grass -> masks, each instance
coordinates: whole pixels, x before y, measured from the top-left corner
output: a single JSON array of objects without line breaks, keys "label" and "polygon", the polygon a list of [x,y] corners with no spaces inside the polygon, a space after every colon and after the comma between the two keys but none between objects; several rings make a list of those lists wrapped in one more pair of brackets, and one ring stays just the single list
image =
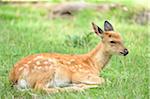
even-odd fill
[{"label": "grass", "polygon": [[[149,79],[148,70],[148,33],[148,25],[140,25],[133,21],[132,16],[139,11],[143,7],[131,5],[129,7],[129,11],[124,12],[120,9],[99,13],[92,10],[86,10],[75,14],[74,18],[68,19],[63,19],[59,18],[51,20],[47,18],[48,10],[29,7],[19,7],[7,4],[8,5],[0,5],[0,98],[5,99],[18,98],[43,98],[50,99],[48,98],[57,99],[59,98],[64,99],[112,99],[148,99],[148,77]],[[106,83],[98,87],[100,88],[89,89],[84,92],[75,92],[51,94],[46,94],[42,92],[36,92],[33,90],[21,91],[11,87],[7,77],[9,72],[13,65],[20,59],[30,54],[39,53],[49,53],[53,52],[62,53],[71,53],[78,54],[85,53],[91,50],[100,40],[95,34],[88,36],[87,35],[92,32],[91,23],[93,21],[103,28],[103,23],[106,19],[110,21],[114,26],[115,30],[119,31],[125,40],[125,44],[131,53],[127,57],[117,56],[113,56],[110,62],[100,74],[100,75],[106,79]]]}]

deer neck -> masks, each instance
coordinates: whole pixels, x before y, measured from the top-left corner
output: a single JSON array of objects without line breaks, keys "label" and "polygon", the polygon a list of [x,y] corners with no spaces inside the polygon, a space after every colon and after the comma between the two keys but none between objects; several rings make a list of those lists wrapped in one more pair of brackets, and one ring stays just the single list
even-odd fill
[{"label": "deer neck", "polygon": [[95,48],[91,51],[88,53],[91,58],[94,62],[95,66],[100,70],[102,70],[108,62],[110,59],[112,55],[107,51],[105,45],[103,43],[99,43],[96,47],[97,48]]}]

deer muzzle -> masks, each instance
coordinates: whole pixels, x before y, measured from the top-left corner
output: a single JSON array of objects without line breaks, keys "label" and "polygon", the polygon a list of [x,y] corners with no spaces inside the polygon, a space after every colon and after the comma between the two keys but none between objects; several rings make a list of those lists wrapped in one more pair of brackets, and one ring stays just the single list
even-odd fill
[{"label": "deer muzzle", "polygon": [[129,53],[128,49],[125,48],[121,53],[120,51],[121,54],[125,56]]}]

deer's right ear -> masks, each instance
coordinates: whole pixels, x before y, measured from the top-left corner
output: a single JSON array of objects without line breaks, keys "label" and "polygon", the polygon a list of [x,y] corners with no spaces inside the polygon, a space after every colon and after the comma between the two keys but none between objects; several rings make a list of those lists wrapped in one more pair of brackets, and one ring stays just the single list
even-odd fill
[{"label": "deer's right ear", "polygon": [[102,36],[103,32],[103,30],[94,23],[92,21],[92,26],[94,31],[98,36]]}]

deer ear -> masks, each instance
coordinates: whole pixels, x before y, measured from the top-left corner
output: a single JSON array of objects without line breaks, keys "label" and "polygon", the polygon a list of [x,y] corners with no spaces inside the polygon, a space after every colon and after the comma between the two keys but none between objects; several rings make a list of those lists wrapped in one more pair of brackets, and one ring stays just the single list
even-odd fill
[{"label": "deer ear", "polygon": [[94,31],[96,34],[101,36],[103,34],[103,30],[95,24],[92,22],[92,26]]},{"label": "deer ear", "polygon": [[113,31],[114,30],[112,25],[107,21],[105,21],[104,24],[104,30],[107,31]]}]

